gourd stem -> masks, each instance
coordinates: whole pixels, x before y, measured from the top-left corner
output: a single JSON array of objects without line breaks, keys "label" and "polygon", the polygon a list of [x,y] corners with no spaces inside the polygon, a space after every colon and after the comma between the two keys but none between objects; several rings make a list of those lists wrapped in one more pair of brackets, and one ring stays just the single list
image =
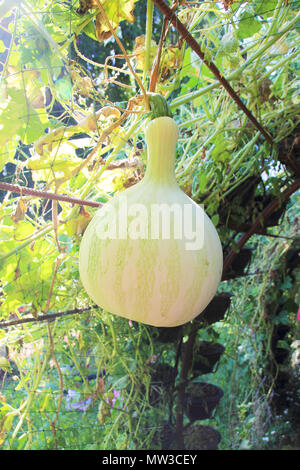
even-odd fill
[{"label": "gourd stem", "polygon": [[172,113],[168,104],[165,98],[161,95],[159,93],[149,92],[148,94],[150,109],[151,110],[150,119],[157,119],[155,118],[166,116],[172,118]]},{"label": "gourd stem", "polygon": [[146,182],[151,179],[152,184],[165,185],[177,185],[175,174],[175,153],[178,135],[178,127],[174,120],[165,116],[152,120],[147,127],[145,133],[148,155],[146,173],[144,179]]}]

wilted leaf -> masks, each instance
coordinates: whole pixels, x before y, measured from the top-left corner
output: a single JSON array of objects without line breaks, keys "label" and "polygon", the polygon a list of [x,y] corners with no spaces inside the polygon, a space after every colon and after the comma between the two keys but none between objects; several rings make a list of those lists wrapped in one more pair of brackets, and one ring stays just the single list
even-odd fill
[{"label": "wilted leaf", "polygon": [[19,199],[18,202],[17,207],[15,212],[12,216],[13,221],[16,223],[20,221],[20,220],[24,220],[25,214],[26,214],[27,206],[22,199]]},{"label": "wilted leaf", "polygon": [[[112,36],[112,32],[111,31],[106,25],[105,21],[102,17],[101,13],[99,13],[96,18],[96,36],[99,42],[100,42],[104,41],[108,39]],[[115,30],[116,30],[116,28],[112,28]]]},{"label": "wilted leaf", "polygon": [[87,131],[96,131],[98,127],[98,122],[99,120],[99,127],[101,127],[101,124],[105,124],[105,127],[107,127],[115,120],[119,119],[121,115],[120,111],[116,108],[108,106],[102,108],[95,113],[91,113],[89,114],[78,122],[78,126],[83,130]]},{"label": "wilted leaf", "polygon": [[54,147],[61,144],[64,141],[73,133],[69,128],[62,126],[56,129],[55,129],[49,133],[39,138],[34,144],[35,151],[42,156],[44,155],[44,151],[51,152]]},{"label": "wilted leaf", "polygon": [[272,102],[274,102],[275,98],[270,96],[272,95],[272,89],[273,83],[270,79],[266,78],[259,84],[260,101],[263,103],[270,100]]},{"label": "wilted leaf", "polygon": [[78,93],[84,96],[88,96],[93,97],[95,93],[93,80],[88,76],[82,76],[78,70],[77,70],[75,65],[73,65],[70,71],[70,75],[72,79],[74,92]]},{"label": "wilted leaf", "polygon": [[79,14],[83,14],[87,12],[90,9],[96,9],[98,8],[98,4],[97,0],[79,0],[79,7],[77,10],[77,11]]},{"label": "wilted leaf", "polygon": [[101,400],[99,404],[97,416],[98,419],[101,424],[104,424],[105,422],[106,417],[109,417],[111,412],[110,409],[110,405],[104,401]]},{"label": "wilted leaf", "polygon": [[160,69],[160,81],[163,82],[167,81],[172,75],[173,71],[174,70],[179,68],[181,64],[180,63],[181,54],[179,49],[175,46],[171,46],[169,47],[163,51]]},{"label": "wilted leaf", "polygon": [[82,236],[88,225],[92,217],[90,213],[82,206],[81,206],[79,210],[78,215],[71,219],[72,220],[67,221],[66,226],[67,233],[69,236],[73,236],[77,239],[81,236]]},{"label": "wilted leaf", "polygon": [[[135,44],[133,49],[133,53],[135,57],[136,64],[136,68],[139,70],[144,70],[145,52],[145,35],[141,35],[143,36],[138,36],[135,41]],[[157,45],[154,40],[151,40],[150,53],[150,58],[149,62],[152,64],[156,54],[157,46]]]},{"label": "wilted leaf", "polygon": [[[125,20],[130,23],[134,23],[133,9],[134,11],[134,4],[137,0],[107,0],[101,3],[101,4],[104,9],[113,29],[116,29],[121,21]],[[99,13],[96,18],[96,35],[98,40],[101,41],[108,39],[112,34],[109,27],[106,22],[101,13]]]}]

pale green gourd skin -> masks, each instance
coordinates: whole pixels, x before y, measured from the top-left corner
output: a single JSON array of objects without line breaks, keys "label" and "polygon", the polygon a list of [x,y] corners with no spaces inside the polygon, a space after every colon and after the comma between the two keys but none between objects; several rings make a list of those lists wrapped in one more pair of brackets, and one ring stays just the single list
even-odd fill
[{"label": "pale green gourd skin", "polygon": [[[86,291],[94,302],[108,312],[132,320],[155,326],[171,327],[183,324],[191,320],[201,313],[215,295],[221,279],[223,263],[223,257],[221,245],[216,229],[201,207],[184,194],[177,184],[174,172],[174,159],[178,133],[178,128],[174,120],[168,117],[159,117],[150,122],[146,128],[145,134],[148,151],[148,161],[146,174],[142,181],[111,199],[105,206],[105,216],[101,216],[101,207],[97,212],[85,231],[80,247],[79,260],[80,277]],[[204,243],[202,248],[197,250],[186,250],[186,239],[142,239],[102,239],[96,234],[109,227],[113,227],[115,222],[112,214],[119,210],[121,198],[126,198],[128,210],[138,203],[143,205],[149,212],[152,204],[192,204],[194,213],[201,210],[201,224],[205,224],[198,230],[204,230]],[[133,220],[129,217],[128,228]],[[146,226],[150,231],[150,222]],[[196,217],[192,222],[196,225]]]}]

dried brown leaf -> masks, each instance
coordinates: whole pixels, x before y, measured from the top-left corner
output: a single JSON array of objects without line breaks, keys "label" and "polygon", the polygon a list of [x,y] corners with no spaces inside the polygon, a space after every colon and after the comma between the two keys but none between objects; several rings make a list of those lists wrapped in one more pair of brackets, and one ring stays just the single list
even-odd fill
[{"label": "dried brown leaf", "polygon": [[24,220],[27,208],[27,206],[25,202],[21,199],[19,199],[18,202],[17,207],[15,212],[12,216],[12,220],[16,223],[22,220]]}]

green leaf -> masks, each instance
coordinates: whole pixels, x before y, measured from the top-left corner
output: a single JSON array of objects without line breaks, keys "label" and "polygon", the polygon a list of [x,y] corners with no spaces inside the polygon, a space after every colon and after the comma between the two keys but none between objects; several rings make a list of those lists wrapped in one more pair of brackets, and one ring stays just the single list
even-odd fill
[{"label": "green leaf", "polygon": [[7,415],[3,425],[2,424],[3,430],[7,433],[9,432],[12,426],[14,418],[14,414],[12,413],[11,413]]},{"label": "green leaf", "polygon": [[219,222],[219,214],[215,214],[211,219],[214,225],[217,226]]},{"label": "green leaf", "polygon": [[72,96],[72,83],[70,78],[68,77],[64,77],[62,78],[57,80],[55,84],[55,87],[57,91],[58,97],[63,100],[71,100]]},{"label": "green leaf", "polygon": [[45,127],[42,123],[36,110],[30,106],[30,116],[28,124],[26,122],[25,134],[23,140],[26,145],[30,144],[37,140],[40,136],[44,134]]},{"label": "green leaf", "polygon": [[254,11],[252,7],[247,7],[244,11],[240,16],[239,20],[238,33],[239,38],[244,39],[251,37],[261,29],[262,25],[258,19],[256,17]]},{"label": "green leaf", "polygon": [[27,438],[27,433],[25,433],[21,435],[18,439],[18,445],[17,449],[19,450],[22,449],[26,442],[28,437]]},{"label": "green leaf", "polygon": [[263,0],[265,1],[258,2],[255,9],[255,13],[266,18],[273,16],[275,9],[276,11],[277,0]]},{"label": "green leaf", "polygon": [[287,276],[284,281],[281,285],[280,287],[282,291],[283,290],[290,289],[292,286],[291,277],[289,276]]},{"label": "green leaf", "polygon": [[0,356],[0,369],[1,369],[6,372],[9,372],[11,369],[10,363],[8,359],[6,357],[2,356]]},{"label": "green leaf", "polygon": [[126,375],[122,377],[117,379],[114,384],[114,388],[118,390],[120,390],[126,387],[130,381],[128,375]]},{"label": "green leaf", "polygon": [[230,9],[232,13],[235,13],[241,5],[241,3],[239,2],[234,2],[230,5]]},{"label": "green leaf", "polygon": [[28,374],[21,379],[20,380],[18,384],[15,388],[16,392],[17,391],[23,388],[27,381],[28,382],[30,379],[30,375]]},{"label": "green leaf", "polygon": [[0,118],[1,119],[0,134],[0,146],[4,146],[9,140],[17,136],[24,141],[25,144],[30,144],[39,138],[44,132],[44,125],[42,124],[36,111],[30,104],[27,99],[25,91],[14,88],[9,88],[7,91],[8,98]]},{"label": "green leaf", "polygon": [[201,193],[203,193],[205,191],[207,183],[207,177],[206,173],[202,172],[201,174],[200,172],[199,179],[199,188]]},{"label": "green leaf", "polygon": [[[18,101],[17,97],[11,96],[12,99],[3,104],[3,110],[0,116],[1,121],[0,128],[0,147],[3,148],[7,141],[9,141],[12,136],[19,135],[22,128],[22,126],[18,118],[20,111],[23,112],[23,106]],[[23,93],[19,92],[18,94],[21,98],[22,94]]]},{"label": "green leaf", "polygon": [[95,26],[93,22],[91,21],[83,28],[82,32],[92,39],[94,40],[98,40],[97,39],[95,32]]},{"label": "green leaf", "polygon": [[299,0],[293,0],[290,5],[291,9],[298,11],[299,9]]},{"label": "green leaf", "polygon": [[215,145],[213,149],[211,154],[212,158],[216,161],[225,161],[229,159],[230,159],[230,154],[229,152],[232,148],[232,141],[228,139],[224,139],[223,137],[218,137],[215,142]]},{"label": "green leaf", "polygon": [[222,38],[221,42],[218,49],[218,54],[223,54],[227,55],[236,52],[239,46],[239,43],[237,37],[232,33],[226,33]]}]

